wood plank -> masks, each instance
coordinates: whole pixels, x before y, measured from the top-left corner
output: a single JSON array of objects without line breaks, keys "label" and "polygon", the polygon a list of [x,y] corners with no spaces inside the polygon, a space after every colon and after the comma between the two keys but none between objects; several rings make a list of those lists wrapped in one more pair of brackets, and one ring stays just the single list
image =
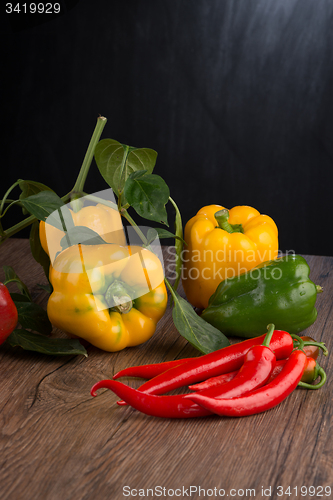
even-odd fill
[{"label": "wood plank", "polygon": [[[0,401],[0,500],[15,499],[113,499],[123,498],[123,487],[148,489],[158,485],[170,489],[197,487],[223,489],[229,494],[231,489],[255,489],[257,497],[261,497],[261,488],[272,488],[277,499],[277,486],[290,487],[333,485],[333,446],[332,355],[321,357],[321,363],[328,373],[328,383],[319,391],[297,390],[277,408],[262,414],[240,419],[215,417],[186,420],[159,419],[147,416],[127,407],[118,407],[117,398],[111,391],[100,391],[97,398],[90,397],[90,388],[98,380],[111,377],[113,373],[127,366],[190,356],[199,354],[175,331],[169,307],[153,338],[144,345],[115,353],[106,353],[90,346],[88,359],[77,356],[65,358],[42,355],[5,347],[0,347],[0,378],[2,382]],[[317,299],[318,319],[307,331],[310,336],[324,341],[332,353],[332,327],[333,259],[328,257],[306,256],[311,268],[311,278],[325,290]],[[30,288],[36,301],[46,306],[47,294],[36,285],[44,280],[42,269],[31,258],[28,241],[12,239],[0,248],[0,265],[11,265]],[[133,378],[123,380],[136,388],[141,381]],[[192,498],[202,498],[203,494],[192,490]],[[63,335],[56,330],[54,335]]]}]

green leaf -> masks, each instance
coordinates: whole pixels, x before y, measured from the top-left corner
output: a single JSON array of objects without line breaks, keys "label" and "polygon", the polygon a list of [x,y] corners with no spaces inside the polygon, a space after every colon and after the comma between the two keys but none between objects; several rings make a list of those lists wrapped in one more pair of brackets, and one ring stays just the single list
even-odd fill
[{"label": "green leaf", "polygon": [[39,222],[35,221],[32,225],[30,233],[30,246],[32,254],[37,263],[39,263],[43,267],[45,275],[49,280],[49,273],[50,259],[49,257],[42,247],[39,236]]},{"label": "green leaf", "polygon": [[125,184],[124,194],[128,202],[136,211],[143,218],[166,224],[168,227],[167,216],[165,205],[169,198],[169,188],[163,179],[158,175],[146,173],[146,171],[139,171],[131,174]]},{"label": "green leaf", "polygon": [[101,174],[107,183],[113,190],[117,196],[123,191],[126,180],[131,173],[145,169],[148,173],[152,172],[156,162],[157,152],[148,148],[135,148],[124,145],[112,139],[102,139],[97,145],[95,149],[95,160]]},{"label": "green leaf", "polygon": [[190,304],[175,291],[174,291],[169,282],[165,278],[165,281],[172,295],[174,303],[174,307],[172,313],[174,323],[179,333],[192,345],[201,352],[205,354],[209,353],[230,345],[229,340],[217,329],[198,316]]},{"label": "green leaf", "polygon": [[11,292],[10,295],[14,303],[17,302],[31,302],[29,298],[25,295],[13,292]]},{"label": "green leaf", "polygon": [[60,243],[62,249],[68,248],[69,246],[76,245],[80,243],[86,245],[95,245],[106,244],[106,242],[98,233],[87,227],[83,226],[75,226],[69,230],[61,240]]},{"label": "green leaf", "polygon": [[32,301],[31,296],[27,287],[22,281],[11,266],[3,266],[3,269],[5,273],[5,284],[12,282],[15,282],[17,286],[21,293],[22,293],[31,301]]},{"label": "green leaf", "polygon": [[36,285],[41,289],[44,290],[50,294],[52,293],[53,289],[52,285],[50,283],[46,285],[42,284],[40,284]]},{"label": "green leaf", "polygon": [[49,215],[63,206],[64,204],[60,197],[52,191],[45,190],[35,194],[22,199],[22,203],[26,209],[30,214],[35,216],[37,219],[45,221]]},{"label": "green leaf", "polygon": [[87,357],[87,351],[77,339],[71,339],[51,338],[42,336],[38,334],[27,331],[23,329],[15,329],[7,339],[6,342],[13,347],[19,346],[25,350],[37,352],[50,355],[83,355]]},{"label": "green leaf", "polygon": [[[19,180],[19,186],[22,192],[19,197],[20,201],[32,195],[34,195],[42,191],[53,191],[52,189],[45,185],[39,182],[27,180]],[[28,212],[24,207],[22,208],[23,214],[27,214]]]},{"label": "green leaf", "polygon": [[150,228],[147,232],[147,246],[151,244],[157,237],[160,239],[166,239],[170,238],[179,239],[183,241],[182,237],[178,236],[163,228]]},{"label": "green leaf", "polygon": [[39,220],[45,221],[49,224],[56,227],[61,230],[66,231],[75,226],[69,209],[57,194],[52,191],[42,191],[37,194],[32,195],[22,200],[21,202],[28,212]]},{"label": "green leaf", "polygon": [[44,335],[50,335],[52,331],[52,326],[50,322],[46,311],[39,305],[33,302],[19,301],[14,300],[14,302],[18,312],[18,320],[22,327],[33,330]]}]

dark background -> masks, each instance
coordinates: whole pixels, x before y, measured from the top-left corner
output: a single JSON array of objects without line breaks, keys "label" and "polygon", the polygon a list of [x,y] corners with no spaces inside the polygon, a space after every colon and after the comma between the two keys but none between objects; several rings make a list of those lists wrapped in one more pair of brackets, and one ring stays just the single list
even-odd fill
[{"label": "dark background", "polygon": [[[150,147],[159,152],[155,172],[164,178],[181,211],[184,223],[206,204],[216,203],[230,208],[239,204],[251,205],[274,218],[280,230],[280,248],[306,254],[332,255],[333,113],[333,2],[329,0],[83,0],[63,2],[61,16],[6,14],[1,22],[2,65],[1,72],[2,119],[4,131],[2,135],[1,198],[10,185],[19,178],[37,180],[51,186],[61,197],[72,188],[99,113],[109,119],[102,135],[136,147]],[[91,193],[107,187],[97,169],[93,165],[85,189]],[[5,228],[20,220],[20,210],[14,207],[3,220]],[[170,208],[169,215],[171,230],[173,213]]]}]

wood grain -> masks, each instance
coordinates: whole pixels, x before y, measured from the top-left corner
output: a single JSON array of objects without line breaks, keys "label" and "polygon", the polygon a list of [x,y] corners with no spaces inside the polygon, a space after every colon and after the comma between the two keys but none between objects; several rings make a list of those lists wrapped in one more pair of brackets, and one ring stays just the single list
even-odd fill
[{"label": "wood grain", "polygon": [[[113,373],[129,365],[162,361],[199,354],[175,331],[169,307],[153,338],[144,345],[112,354],[88,346],[88,357],[55,357],[26,352],[4,346],[0,347],[0,500],[115,499],[125,498],[123,487],[142,489],[165,487],[164,498],[172,498],[172,491],[184,488],[192,498],[204,498],[203,491],[194,492],[194,487],[205,489],[223,488],[227,496],[232,488],[245,490],[235,498],[245,497],[246,490],[255,489],[257,498],[262,498],[260,489],[272,487],[272,498],[297,498],[292,496],[277,497],[277,487],[325,486],[333,484],[333,446],[332,355],[321,357],[321,363],[329,375],[327,383],[320,391],[297,390],[277,408],[262,414],[240,419],[213,417],[188,420],[159,419],[147,416],[127,407],[118,407],[117,397],[109,391],[100,391],[97,398],[90,397],[90,388],[98,380],[111,377]],[[311,278],[325,290],[317,299],[318,319],[307,331],[308,335],[325,342],[329,350],[333,350],[332,329],[333,258],[306,256],[311,268]],[[45,281],[42,269],[31,258],[28,241],[12,239],[0,248],[0,265],[11,265],[29,287],[35,300],[45,307],[48,295],[37,286]],[[141,382],[132,378],[123,380],[135,387]],[[145,490],[146,497],[158,498]],[[54,336],[64,335],[55,329]]]}]

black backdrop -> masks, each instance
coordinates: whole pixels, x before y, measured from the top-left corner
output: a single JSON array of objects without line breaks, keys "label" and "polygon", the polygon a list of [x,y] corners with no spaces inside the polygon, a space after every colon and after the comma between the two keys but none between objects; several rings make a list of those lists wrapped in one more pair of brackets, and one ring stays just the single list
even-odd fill
[{"label": "black backdrop", "polygon": [[[155,172],[166,180],[186,222],[203,205],[215,203],[230,207],[240,204],[251,205],[275,218],[280,232],[280,248],[306,254],[333,255],[331,231],[333,219],[332,203],[333,117],[333,2],[329,0],[74,0],[61,3],[61,16],[6,14],[2,21],[2,71],[1,86],[3,134],[1,178],[1,197],[10,184],[19,178],[37,180],[50,186],[61,196],[73,186],[98,115],[102,114],[109,119],[102,135],[136,147],[149,147],[159,151]],[[96,168],[92,168],[86,187],[90,193],[107,187]],[[3,221],[6,228],[20,218],[19,210],[13,209]]]}]

